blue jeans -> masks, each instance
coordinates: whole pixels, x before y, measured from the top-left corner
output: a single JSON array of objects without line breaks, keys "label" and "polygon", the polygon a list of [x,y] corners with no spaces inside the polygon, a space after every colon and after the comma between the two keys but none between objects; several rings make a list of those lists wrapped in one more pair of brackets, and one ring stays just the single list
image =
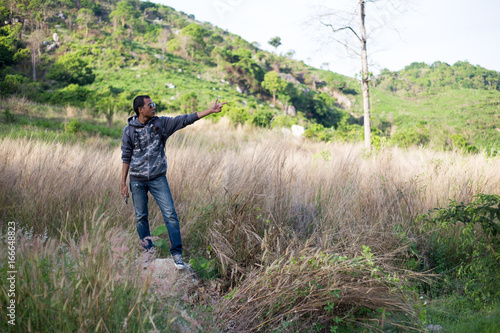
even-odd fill
[{"label": "blue jeans", "polygon": [[153,244],[150,237],[150,231],[148,217],[148,191],[151,193],[159,206],[167,228],[171,245],[170,251],[172,255],[177,254],[182,254],[182,243],[180,231],[179,221],[175,210],[173,201],[166,177],[167,176],[163,175],[150,181],[130,181],[130,186],[136,218],[136,227],[143,246],[144,250],[148,250],[152,248]]}]

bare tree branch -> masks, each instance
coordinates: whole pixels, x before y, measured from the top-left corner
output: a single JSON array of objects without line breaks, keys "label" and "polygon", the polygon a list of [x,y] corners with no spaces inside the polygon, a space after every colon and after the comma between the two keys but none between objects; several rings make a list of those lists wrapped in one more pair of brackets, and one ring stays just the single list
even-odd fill
[{"label": "bare tree branch", "polygon": [[352,27],[348,26],[337,29],[334,28],[333,25],[325,23],[321,21],[320,22],[320,23],[331,28],[333,33],[340,32],[338,31],[347,30],[345,29],[351,30],[352,33],[357,37],[360,42],[361,40],[361,39],[357,33],[356,33]]},{"label": "bare tree branch", "polygon": [[360,57],[362,55],[357,51],[356,51],[351,47],[350,47],[348,43],[332,37],[328,37],[330,38],[334,41],[340,44],[346,48],[346,49],[355,54],[355,55]]}]

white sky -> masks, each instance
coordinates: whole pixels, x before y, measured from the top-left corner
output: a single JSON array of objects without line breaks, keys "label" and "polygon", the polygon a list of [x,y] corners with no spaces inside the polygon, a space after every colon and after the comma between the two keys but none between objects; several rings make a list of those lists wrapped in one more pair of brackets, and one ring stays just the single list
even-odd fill
[{"label": "white sky", "polygon": [[[370,70],[376,74],[383,68],[399,70],[413,62],[425,62],[429,64],[438,60],[452,64],[458,61],[466,61],[493,70],[500,71],[500,7],[500,0],[406,0],[408,4],[406,11],[386,20],[396,27],[398,32],[390,29],[380,30],[378,35],[368,41],[368,50],[370,54]],[[319,68],[324,63],[328,63],[328,70],[350,76],[353,76],[360,71],[360,60],[348,56],[343,46],[334,42],[324,45],[324,41],[331,35],[329,28],[322,26],[313,18],[322,4],[333,9],[345,8],[346,3],[357,4],[357,0],[165,0],[153,0],[189,14],[194,14],[197,21],[205,21],[240,36],[250,42],[258,42],[261,48],[270,51],[274,49],[268,44],[269,39],[275,36],[281,36],[282,45],[278,48],[278,52],[295,51],[294,59],[303,60],[308,64]],[[367,25],[373,24],[378,18],[374,4],[370,3],[366,9]],[[378,0],[379,5],[388,0]]]}]

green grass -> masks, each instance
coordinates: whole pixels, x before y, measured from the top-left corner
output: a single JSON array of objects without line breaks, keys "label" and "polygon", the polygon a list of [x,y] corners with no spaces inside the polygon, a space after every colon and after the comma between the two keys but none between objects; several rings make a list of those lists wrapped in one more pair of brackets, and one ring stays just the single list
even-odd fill
[{"label": "green grass", "polygon": [[463,136],[476,146],[488,149],[493,148],[499,149],[500,133],[496,128],[500,128],[500,117],[498,117],[498,105],[500,105],[500,91],[474,90],[449,90],[439,93],[411,98],[381,91],[376,89],[372,89],[372,114],[375,121],[379,123],[383,121],[391,123],[399,128],[409,128],[420,124],[428,128],[431,141],[438,147],[445,147],[452,134],[459,134]]}]

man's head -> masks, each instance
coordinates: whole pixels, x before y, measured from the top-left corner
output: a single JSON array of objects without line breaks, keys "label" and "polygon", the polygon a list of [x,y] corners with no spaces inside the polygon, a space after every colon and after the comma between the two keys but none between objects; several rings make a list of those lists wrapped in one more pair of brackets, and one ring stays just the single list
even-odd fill
[{"label": "man's head", "polygon": [[135,98],[133,102],[133,108],[136,114],[139,115],[139,108],[144,107],[146,98],[147,99],[149,99],[151,98],[147,95],[140,95],[136,97]]},{"label": "man's head", "polygon": [[133,102],[134,110],[139,118],[139,121],[145,124],[145,123],[155,116],[156,106],[148,95],[142,95],[136,97]]}]

